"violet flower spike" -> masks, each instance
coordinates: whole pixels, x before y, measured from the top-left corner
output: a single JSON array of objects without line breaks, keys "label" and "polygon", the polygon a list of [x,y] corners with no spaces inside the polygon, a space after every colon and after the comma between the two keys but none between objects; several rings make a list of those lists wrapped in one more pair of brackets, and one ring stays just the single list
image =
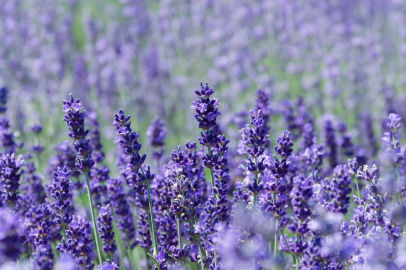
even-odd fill
[{"label": "violet flower spike", "polygon": [[[65,99],[63,102],[63,110],[65,113],[64,120],[69,128],[69,136],[74,139],[74,147],[77,153],[77,163],[75,165],[77,169],[81,172],[85,174],[86,180],[88,197],[92,220],[94,235],[97,236],[98,232],[95,217],[90,185],[89,180],[89,170],[93,167],[95,163],[91,156],[92,149],[89,144],[90,141],[86,138],[89,133],[89,130],[85,130],[85,119],[87,115],[85,111],[81,111],[82,107],[79,99],[74,100],[72,94],[70,94],[70,99],[66,101]],[[100,264],[102,264],[102,259],[100,246],[98,237],[95,237],[96,246],[99,260]]]}]

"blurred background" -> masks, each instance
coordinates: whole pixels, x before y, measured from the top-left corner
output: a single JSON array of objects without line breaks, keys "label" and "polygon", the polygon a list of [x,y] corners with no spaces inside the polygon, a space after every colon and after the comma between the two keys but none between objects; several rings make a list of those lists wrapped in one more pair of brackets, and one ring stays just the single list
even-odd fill
[{"label": "blurred background", "polygon": [[[113,116],[120,108],[132,116],[133,130],[142,135],[141,142],[146,142],[145,131],[155,117],[165,120],[168,129],[167,152],[188,141],[196,141],[199,131],[190,106],[201,81],[209,83],[220,102],[220,125],[236,147],[239,137],[238,131],[248,120],[248,110],[258,107],[258,89],[262,89],[269,98],[267,107],[272,118],[270,135],[272,142],[285,129],[301,131],[305,122],[313,122],[317,133],[323,133],[323,119],[330,118],[337,127],[344,121],[348,126],[347,132],[357,146],[358,155],[362,155],[363,148],[368,142],[367,128],[380,135],[380,123],[391,112],[396,112],[406,119],[406,75],[406,2],[399,0],[312,0],[306,1],[274,0],[229,0],[225,1],[205,0],[194,1],[188,0],[105,0],[91,1],[69,0],[0,0],[0,83],[9,89],[8,117],[17,141],[32,144],[38,140],[29,129],[34,124],[44,124],[41,144],[45,145],[43,160],[52,155],[56,144],[68,139],[66,125],[63,121],[62,100],[67,99],[69,93],[80,99],[87,112],[95,112],[101,125],[101,135],[106,152],[115,152]],[[107,162],[114,163],[116,154],[108,154]]]}]

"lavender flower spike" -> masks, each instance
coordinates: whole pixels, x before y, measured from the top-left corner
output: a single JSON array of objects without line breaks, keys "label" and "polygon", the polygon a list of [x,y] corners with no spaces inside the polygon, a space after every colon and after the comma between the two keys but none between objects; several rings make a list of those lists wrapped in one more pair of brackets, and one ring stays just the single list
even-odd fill
[{"label": "lavender flower spike", "polygon": [[99,205],[99,215],[97,218],[99,225],[100,238],[101,238],[104,244],[103,248],[103,252],[107,254],[110,257],[117,249],[117,245],[116,247],[114,237],[115,233],[113,231],[113,218],[110,213],[110,206],[109,204],[105,207],[100,207]]},{"label": "lavender flower spike", "polygon": [[0,230],[0,265],[3,265],[6,261],[10,260],[14,261],[18,259],[21,253],[21,248],[22,242],[20,236],[19,238],[20,223],[16,215],[14,215],[6,208],[0,208],[0,225],[1,223]]},{"label": "lavender flower spike", "polygon": [[7,154],[7,155],[3,157],[0,161],[1,175],[1,182],[4,189],[2,196],[3,202],[8,204],[10,208],[13,208],[17,202],[18,198],[19,198],[18,193],[18,189],[20,184],[19,182],[23,171],[19,171],[22,166],[24,166],[24,158],[20,155],[16,161],[15,158],[15,154],[10,154],[12,155]]},{"label": "lavender flower spike", "polygon": [[69,216],[69,211],[71,203],[72,193],[72,189],[73,185],[70,179],[71,171],[64,167],[63,169],[59,168],[54,174],[54,178],[51,183],[49,187],[49,191],[51,191],[51,196],[57,200],[50,206],[54,209],[55,216],[54,223],[59,226],[62,226],[64,238],[64,241],[66,241],[66,237],[65,226],[69,224],[72,220],[72,217]]},{"label": "lavender flower spike", "polygon": [[156,160],[158,164],[158,170],[159,168],[159,161],[165,152],[164,141],[166,137],[167,131],[164,121],[161,120],[157,118],[152,121],[150,126],[147,130],[147,133],[148,139],[152,147],[152,158]]},{"label": "lavender flower spike", "polygon": [[89,130],[85,130],[84,121],[87,115],[85,110],[81,111],[82,107],[79,99],[74,100],[71,93],[69,101],[63,100],[63,111],[66,113],[64,117],[64,121],[66,121],[69,128],[69,136],[74,139],[74,147],[77,152],[77,162],[75,165],[78,170],[79,171],[85,174],[87,187],[88,197],[91,213],[94,232],[96,242],[96,246],[99,259],[100,263],[102,263],[102,258],[100,249],[99,240],[97,236],[97,226],[93,206],[91,191],[89,180],[89,172],[95,163],[91,156],[92,150],[89,143],[90,141],[87,137]]},{"label": "lavender flower spike", "polygon": [[151,235],[154,246],[154,256],[157,256],[158,252],[158,242],[155,227],[154,215],[151,198],[150,185],[155,176],[155,175],[150,172],[150,168],[148,165],[148,170],[144,173],[143,165],[146,158],[145,154],[141,156],[139,152],[143,146],[138,141],[139,135],[135,132],[133,132],[131,128],[130,116],[125,116],[124,111],[120,109],[117,115],[115,113],[115,119],[113,123],[115,125],[120,136],[119,144],[127,156],[127,165],[126,172],[127,180],[136,186],[145,184],[147,189],[149,210],[151,227]]}]

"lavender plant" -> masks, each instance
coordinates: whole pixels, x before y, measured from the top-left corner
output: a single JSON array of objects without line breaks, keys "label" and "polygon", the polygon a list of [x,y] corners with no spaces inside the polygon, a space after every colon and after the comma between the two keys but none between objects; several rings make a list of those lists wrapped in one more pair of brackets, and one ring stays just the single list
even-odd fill
[{"label": "lavender plant", "polygon": [[[406,174],[404,129],[406,125],[405,92],[406,4],[402,1],[277,1],[255,0],[204,1],[164,0],[158,4],[143,0],[98,0],[97,9],[88,1],[0,1],[0,85],[0,117],[0,268],[18,269],[198,269],[406,269],[405,213],[404,200]],[[71,90],[81,99],[64,101],[64,112],[72,141],[59,142],[65,135],[58,103]],[[197,126],[187,112],[191,100],[200,133],[199,147],[191,137]],[[197,91],[186,91],[197,79],[206,78],[212,87],[202,84]],[[131,114],[132,127],[122,109],[115,117],[116,133],[110,123],[119,106]],[[143,155],[141,145],[147,141],[151,147],[151,155]],[[251,119],[247,121],[247,108],[252,108]],[[118,151],[114,146],[116,134],[119,138]],[[83,189],[86,180],[88,203]],[[81,105],[91,112],[87,117]],[[165,149],[176,149],[170,155]],[[271,149],[271,140],[277,144]]]},{"label": "lavender plant", "polygon": [[[74,147],[77,152],[77,162],[75,165],[77,170],[85,174],[86,180],[89,204],[91,214],[94,233],[94,238],[96,243],[97,253],[101,265],[102,262],[102,258],[100,250],[99,240],[97,230],[97,225],[95,220],[95,216],[89,180],[89,172],[95,163],[91,156],[92,149],[89,144],[89,140],[86,138],[90,130],[85,130],[84,123],[85,119],[87,116],[86,111],[80,111],[82,107],[79,99],[74,100],[71,94],[69,101],[63,100],[63,111],[66,113],[64,117],[64,121],[66,121],[69,128],[69,136],[74,139]],[[90,258],[85,258],[88,260]]]},{"label": "lavender plant", "polygon": [[146,167],[144,163],[147,154],[141,156],[139,152],[142,146],[137,140],[139,136],[136,132],[132,132],[131,126],[131,122],[129,122],[130,116],[125,116],[123,110],[119,110],[118,114],[115,114],[115,119],[114,123],[121,138],[118,142],[127,156],[127,165],[126,172],[127,180],[135,187],[146,185],[148,200],[148,219],[149,221],[151,238],[153,243],[154,256],[158,255],[158,241],[155,226],[154,216],[151,198],[150,183],[154,179],[155,175],[150,172],[150,167],[145,171]]}]

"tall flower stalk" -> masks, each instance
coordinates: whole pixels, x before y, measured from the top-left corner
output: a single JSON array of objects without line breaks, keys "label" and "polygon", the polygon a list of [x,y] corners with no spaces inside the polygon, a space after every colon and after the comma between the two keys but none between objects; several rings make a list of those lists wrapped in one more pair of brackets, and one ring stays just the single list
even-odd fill
[{"label": "tall flower stalk", "polygon": [[[215,89],[209,87],[207,82],[205,86],[201,82],[199,90],[194,90],[199,98],[192,102],[191,109],[194,109],[196,113],[194,116],[198,123],[199,128],[201,128],[201,137],[198,139],[203,148],[206,147],[208,153],[203,156],[202,159],[204,166],[209,169],[211,178],[212,196],[208,201],[206,209],[207,215],[206,223],[211,225],[211,234],[215,233],[213,229],[216,222],[221,221],[226,222],[228,218],[227,207],[227,189],[229,177],[227,168],[228,162],[228,143],[231,142],[224,137],[226,136],[221,136],[219,127],[217,123],[217,117],[222,114],[218,110],[217,106],[220,104],[217,98],[210,98]],[[217,253],[214,247],[214,263],[216,268],[218,266]],[[202,252],[199,236],[198,240],[200,253]]]},{"label": "tall flower stalk", "polygon": [[118,114],[115,114],[115,120],[113,124],[115,125],[120,136],[119,143],[127,157],[127,164],[126,171],[127,181],[131,183],[135,186],[141,185],[145,185],[147,190],[149,213],[151,232],[151,236],[153,244],[153,253],[156,257],[158,253],[158,242],[156,233],[153,209],[152,205],[150,184],[154,178],[156,176],[150,172],[150,167],[146,168],[144,162],[146,158],[146,154],[141,156],[139,152],[142,146],[138,141],[139,136],[136,132],[132,132],[131,126],[130,117],[125,115],[123,110],[119,110]]},{"label": "tall flower stalk", "polygon": [[85,110],[81,111],[82,107],[79,99],[74,100],[71,93],[69,101],[63,100],[63,111],[66,113],[64,117],[64,121],[66,121],[70,132],[67,134],[74,139],[74,147],[77,152],[77,162],[75,165],[77,170],[85,174],[86,180],[88,197],[90,208],[96,246],[99,260],[100,264],[102,264],[102,258],[98,235],[97,225],[95,217],[90,185],[89,180],[89,171],[91,170],[95,163],[91,156],[92,151],[90,146],[87,137],[89,130],[85,130],[85,119],[87,115]]},{"label": "tall flower stalk", "polygon": [[404,150],[401,149],[399,140],[402,136],[398,133],[401,127],[401,122],[400,124],[401,117],[396,114],[392,113],[388,115],[387,126],[388,132],[384,133],[382,140],[388,145],[386,150],[391,156],[391,161],[393,168],[394,173],[394,178],[397,178],[397,183],[400,187],[396,192],[395,196],[398,195],[400,200],[399,202],[402,207],[403,201],[403,197],[402,195],[405,188],[403,187],[401,182],[399,168],[402,164],[404,160]]},{"label": "tall flower stalk", "polygon": [[211,161],[213,156],[212,147],[215,147],[219,140],[220,131],[216,122],[217,118],[221,114],[216,107],[220,104],[217,98],[210,99],[210,97],[214,92],[214,88],[209,88],[208,83],[204,86],[202,82],[200,89],[194,92],[200,97],[192,102],[191,109],[195,110],[197,114],[193,117],[198,121],[198,125],[201,130],[201,136],[198,140],[202,146],[207,148],[208,153],[204,165],[210,170],[212,190],[213,197],[216,198],[217,197],[214,191],[214,185],[215,187],[212,162]]},{"label": "tall flower stalk", "polygon": [[58,226],[62,227],[63,237],[63,241],[66,241],[66,226],[68,226],[72,220],[72,218],[69,214],[70,207],[71,203],[72,193],[72,189],[73,185],[70,179],[71,171],[64,167],[65,168],[60,168],[53,174],[54,176],[51,183],[48,188],[51,193],[51,195],[55,200],[51,206],[54,211],[55,216],[54,223]]},{"label": "tall flower stalk", "polygon": [[243,139],[244,143],[247,148],[248,157],[247,161],[248,165],[248,170],[254,175],[253,182],[248,185],[248,189],[249,189],[253,196],[253,210],[256,211],[257,201],[258,195],[262,192],[264,188],[264,184],[260,181],[259,177],[261,173],[265,170],[264,158],[265,146],[270,145],[269,135],[263,119],[261,113],[259,109],[256,117],[251,109],[249,113],[251,116],[251,123],[252,127],[247,126],[243,131]]},{"label": "tall flower stalk", "polygon": [[99,230],[101,238],[104,244],[103,248],[103,252],[108,255],[107,256],[111,262],[112,257],[111,259],[112,254],[114,254],[117,249],[114,238],[115,234],[113,230],[113,218],[111,214],[110,213],[110,205],[105,206],[107,207],[99,207],[99,215],[97,218],[99,225]]},{"label": "tall flower stalk", "polygon": [[0,160],[0,167],[1,171],[0,173],[1,179],[1,183],[4,189],[2,193],[2,200],[7,203],[11,210],[16,204],[19,198],[19,191],[18,191],[20,184],[20,179],[23,172],[20,168],[24,167],[24,158],[20,155],[16,161],[15,157],[15,153],[10,155],[8,154],[1,159]]}]

